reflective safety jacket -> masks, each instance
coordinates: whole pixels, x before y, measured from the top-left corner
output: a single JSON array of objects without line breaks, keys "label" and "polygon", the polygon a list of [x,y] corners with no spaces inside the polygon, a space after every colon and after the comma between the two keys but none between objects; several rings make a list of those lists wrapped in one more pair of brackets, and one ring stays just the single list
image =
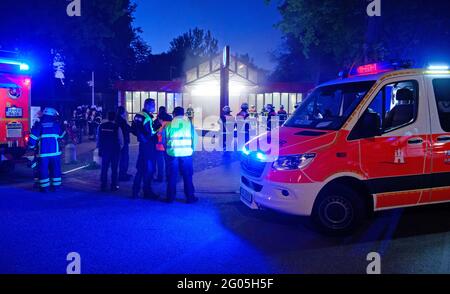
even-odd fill
[{"label": "reflective safety jacket", "polygon": [[44,116],[40,122],[36,122],[31,131],[29,142],[29,149],[37,149],[37,154],[36,156],[41,158],[46,157],[52,157],[61,155],[60,145],[59,140],[63,139],[66,133],[61,127],[62,126],[51,117]]},{"label": "reflective safety jacket", "polygon": [[168,123],[165,128],[163,134],[163,143],[166,149],[167,155],[174,157],[185,157],[192,156],[196,146],[198,138],[193,125],[190,120],[181,116],[179,116],[174,118],[172,122]]},{"label": "reflective safety jacket", "polygon": [[155,136],[156,132],[153,128],[153,122],[151,114],[145,111],[143,111],[135,115],[132,126],[132,130],[134,134],[137,138],[140,144],[141,143],[145,144],[149,143],[153,143],[156,144],[156,140]]}]

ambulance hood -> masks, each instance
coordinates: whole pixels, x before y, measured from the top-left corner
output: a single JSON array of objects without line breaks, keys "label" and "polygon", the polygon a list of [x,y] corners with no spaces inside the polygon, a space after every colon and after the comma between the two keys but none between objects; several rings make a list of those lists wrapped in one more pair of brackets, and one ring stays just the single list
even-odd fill
[{"label": "ambulance hood", "polygon": [[[282,156],[300,154],[309,152],[313,152],[318,149],[322,147],[326,146],[332,143],[336,140],[337,135],[338,131],[321,130],[305,129],[299,128],[281,127],[279,130],[279,155]],[[267,140],[267,134],[260,136],[260,140]]]}]

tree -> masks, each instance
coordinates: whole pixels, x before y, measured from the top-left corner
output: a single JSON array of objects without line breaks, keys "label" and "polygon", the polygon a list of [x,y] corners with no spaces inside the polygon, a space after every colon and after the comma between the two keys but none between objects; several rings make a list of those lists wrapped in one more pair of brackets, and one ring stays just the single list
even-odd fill
[{"label": "tree", "polygon": [[429,1],[419,0],[408,0],[382,1],[382,17],[369,17],[366,12],[367,5],[372,1],[350,0],[343,1],[327,0],[283,0],[279,6],[282,19],[276,26],[284,33],[286,45],[283,51],[275,55],[280,62],[275,76],[282,75],[284,71],[294,71],[293,64],[299,63],[306,64],[310,61],[315,61],[309,66],[311,72],[307,75],[316,76],[315,81],[321,81],[324,71],[328,71],[331,64],[335,65],[334,72],[345,67],[350,68],[356,64],[383,61],[396,58],[417,60],[420,67],[428,58],[448,56],[446,52],[450,49],[450,6],[448,1],[434,1],[431,5]]},{"label": "tree", "polygon": [[[84,92],[90,92],[87,82],[91,77],[91,71],[96,71],[96,90],[112,93],[112,83],[119,78],[129,78],[133,76],[136,63],[148,53],[149,47],[139,38],[140,30],[132,27],[133,16],[136,6],[129,0],[115,0],[107,1],[99,0],[83,1],[81,17],[69,17],[66,13],[67,1],[53,0],[42,1],[38,0],[19,1],[15,0],[1,0],[1,11],[10,11],[1,18],[0,35],[2,36],[0,44],[3,49],[18,49],[25,56],[33,60],[35,85],[34,90],[45,84],[41,92],[33,97],[42,97],[63,99],[61,96],[78,97]],[[54,94],[55,85],[52,85],[53,79],[52,66],[54,53],[58,53],[64,58],[65,66],[66,83],[62,92]]]},{"label": "tree", "polygon": [[185,70],[195,66],[204,60],[218,54],[218,41],[208,29],[207,31],[198,28],[194,28],[183,34],[173,39],[170,43],[170,48],[168,52],[173,57],[175,66],[176,76],[182,76]]}]

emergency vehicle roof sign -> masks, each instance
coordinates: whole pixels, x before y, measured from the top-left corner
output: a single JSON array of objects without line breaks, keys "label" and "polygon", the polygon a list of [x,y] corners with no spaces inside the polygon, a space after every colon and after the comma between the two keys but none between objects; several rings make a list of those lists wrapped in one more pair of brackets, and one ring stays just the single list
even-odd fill
[{"label": "emergency vehicle roof sign", "polygon": [[5,77],[4,77],[0,75],[0,88],[20,88],[17,84],[10,80]]}]

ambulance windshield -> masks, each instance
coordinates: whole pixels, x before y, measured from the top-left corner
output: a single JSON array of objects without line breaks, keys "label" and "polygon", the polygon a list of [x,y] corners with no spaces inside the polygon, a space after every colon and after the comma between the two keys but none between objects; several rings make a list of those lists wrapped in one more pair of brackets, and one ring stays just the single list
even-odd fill
[{"label": "ambulance windshield", "polygon": [[366,81],[364,82],[358,82],[339,84],[320,87],[314,90],[305,100],[294,113],[285,123],[284,127],[307,128],[312,129],[335,130],[339,130],[363,98],[375,83],[375,81]]}]

